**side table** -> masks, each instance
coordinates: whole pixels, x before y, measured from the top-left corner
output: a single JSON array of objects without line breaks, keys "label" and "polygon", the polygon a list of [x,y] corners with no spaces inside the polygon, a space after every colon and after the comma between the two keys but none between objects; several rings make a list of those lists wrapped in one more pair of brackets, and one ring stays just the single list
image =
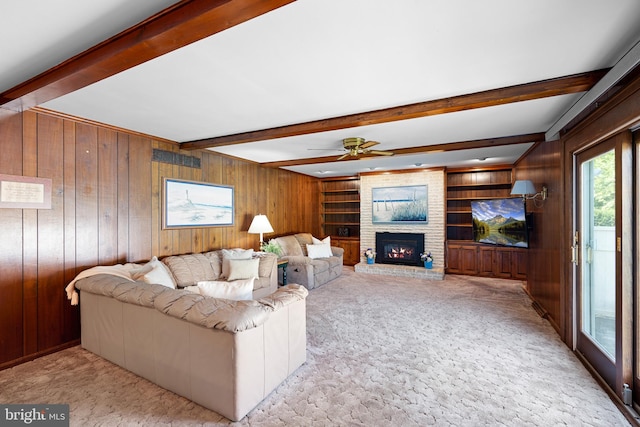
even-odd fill
[{"label": "side table", "polygon": [[287,272],[288,260],[278,260],[277,264],[277,268],[282,270],[282,286],[286,286],[287,284]]}]

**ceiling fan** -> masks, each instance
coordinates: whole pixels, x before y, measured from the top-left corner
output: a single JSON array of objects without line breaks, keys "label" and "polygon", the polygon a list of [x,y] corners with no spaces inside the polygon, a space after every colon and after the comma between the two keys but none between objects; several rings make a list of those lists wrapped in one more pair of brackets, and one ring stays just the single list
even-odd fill
[{"label": "ceiling fan", "polygon": [[365,139],[360,137],[352,137],[343,139],[343,148],[348,151],[336,160],[342,160],[348,157],[358,157],[361,155],[366,155],[370,154],[374,155],[391,156],[395,153],[388,151],[376,150],[372,150],[369,148],[379,144],[379,142],[373,141],[365,141]]}]

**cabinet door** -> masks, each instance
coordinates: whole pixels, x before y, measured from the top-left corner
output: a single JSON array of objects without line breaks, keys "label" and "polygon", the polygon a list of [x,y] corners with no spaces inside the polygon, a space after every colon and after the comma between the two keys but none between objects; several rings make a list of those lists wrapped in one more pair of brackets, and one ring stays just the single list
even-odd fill
[{"label": "cabinet door", "polygon": [[509,278],[513,278],[513,263],[512,261],[516,253],[511,249],[496,248],[495,252],[494,261],[494,277]]},{"label": "cabinet door", "polygon": [[460,253],[459,246],[455,245],[449,244],[447,248],[446,272],[452,274],[461,274],[460,257]]},{"label": "cabinet door", "polygon": [[480,246],[478,249],[478,275],[490,277],[494,276],[495,251],[495,247],[490,247]]},{"label": "cabinet door", "polygon": [[359,253],[359,240],[352,240],[354,239],[346,240],[332,238],[331,242],[333,246],[344,248],[343,265],[353,265],[357,264],[360,260]]},{"label": "cabinet door", "polygon": [[512,257],[512,277],[515,279],[527,279],[528,261],[528,251],[525,249],[513,252]]},{"label": "cabinet door", "polygon": [[447,264],[448,262],[447,273],[456,274],[477,275],[477,248],[473,245],[457,245],[449,244],[447,252]]},{"label": "cabinet door", "polygon": [[348,241],[344,241],[345,255],[343,262],[345,265],[349,265],[351,266],[356,264],[360,261],[359,256],[359,241],[350,240]]},{"label": "cabinet door", "polygon": [[462,274],[471,275],[478,275],[477,246],[462,246],[461,249],[461,260]]}]

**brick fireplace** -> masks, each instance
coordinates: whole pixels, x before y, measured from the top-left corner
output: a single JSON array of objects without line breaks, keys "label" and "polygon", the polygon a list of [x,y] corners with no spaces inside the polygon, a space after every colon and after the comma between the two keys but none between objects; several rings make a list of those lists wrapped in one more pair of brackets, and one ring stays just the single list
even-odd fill
[{"label": "brick fireplace", "polygon": [[[444,169],[421,169],[409,172],[395,173],[382,172],[378,173],[365,173],[360,176],[360,251],[361,261],[355,265],[355,270],[366,273],[442,280],[444,278],[445,252],[445,178]],[[407,224],[399,222],[381,223],[373,221],[373,206],[372,189],[376,188],[400,186],[398,185],[428,185],[428,222],[419,224],[415,223]],[[426,269],[423,263],[416,261],[410,265],[406,265],[398,263],[385,263],[377,259],[374,264],[367,264],[363,253],[368,248],[376,249],[376,233],[413,233],[422,235],[423,249],[414,251],[418,260],[420,252],[428,251],[432,253],[434,258],[433,269]],[[382,251],[377,249],[376,254]]]}]

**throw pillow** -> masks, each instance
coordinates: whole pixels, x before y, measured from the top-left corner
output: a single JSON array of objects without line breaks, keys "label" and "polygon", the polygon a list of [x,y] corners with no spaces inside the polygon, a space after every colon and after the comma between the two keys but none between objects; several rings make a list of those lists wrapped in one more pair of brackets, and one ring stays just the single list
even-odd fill
[{"label": "throw pillow", "polygon": [[330,245],[331,244],[330,240],[330,236],[328,236],[325,238],[321,240],[316,238],[312,236],[312,243],[315,244],[326,244]]},{"label": "throw pillow", "polygon": [[326,244],[313,244],[311,245],[307,244],[307,250],[309,258],[313,259],[320,258],[327,258],[332,256],[331,248],[330,245],[325,243]]},{"label": "throw pillow", "polygon": [[202,295],[212,297],[233,300],[252,300],[253,286],[255,278],[249,278],[251,279],[237,280],[232,282],[216,281],[206,281],[198,282],[198,287]]},{"label": "throw pillow", "polygon": [[241,279],[257,278],[259,271],[259,264],[260,260],[257,258],[253,259],[229,259],[229,274],[226,280],[231,281]]},{"label": "throw pillow", "polygon": [[151,260],[140,268],[131,271],[131,276],[133,280],[142,281],[148,284],[159,284],[175,290],[176,285],[171,275],[163,263],[158,260],[155,255]]},{"label": "throw pillow", "polygon": [[223,258],[222,267],[222,277],[227,278],[229,277],[230,269],[229,264],[229,260],[234,259],[251,259],[253,255],[253,249],[243,250],[245,249],[231,249],[233,250],[226,249],[222,249]]}]

